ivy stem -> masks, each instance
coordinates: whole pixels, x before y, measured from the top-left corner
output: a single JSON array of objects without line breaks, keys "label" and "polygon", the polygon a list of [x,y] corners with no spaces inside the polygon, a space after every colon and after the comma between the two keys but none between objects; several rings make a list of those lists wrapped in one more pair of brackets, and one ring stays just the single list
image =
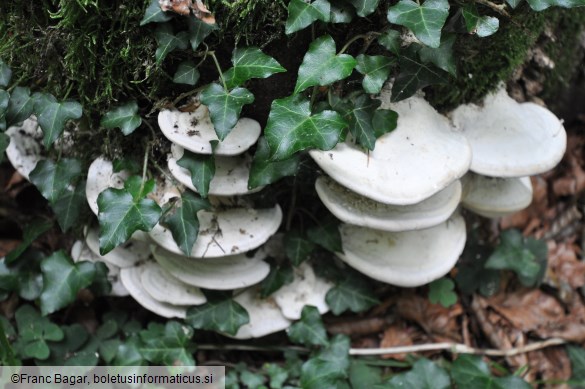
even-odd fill
[{"label": "ivy stem", "polygon": [[224,89],[226,92],[227,93],[229,92],[228,88],[222,73],[221,68],[214,51],[208,51],[209,54],[213,59],[219,74],[219,76],[223,85]]},{"label": "ivy stem", "polygon": [[372,36],[379,36],[382,34],[377,32],[372,31],[364,34],[360,34],[355,36],[348,41],[342,48],[339,52],[338,55],[342,54],[348,49],[351,44],[360,39],[364,39],[364,40],[368,41],[372,39]]},{"label": "ivy stem", "polygon": [[145,152],[144,157],[142,175],[142,179],[139,193],[139,197],[142,198],[143,196],[143,192],[145,184],[146,174],[147,170],[148,158],[150,150],[150,143],[147,143]]},{"label": "ivy stem", "polygon": [[199,87],[194,89],[183,93],[173,100],[173,106],[176,106],[179,102],[185,98],[198,93],[202,90],[203,90],[205,86],[201,86]]}]

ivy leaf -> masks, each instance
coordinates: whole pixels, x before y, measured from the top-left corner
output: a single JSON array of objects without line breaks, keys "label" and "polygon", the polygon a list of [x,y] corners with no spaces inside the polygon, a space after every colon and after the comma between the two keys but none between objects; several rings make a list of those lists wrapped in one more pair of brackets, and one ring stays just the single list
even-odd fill
[{"label": "ivy leaf", "polygon": [[530,389],[532,386],[520,378],[515,376],[503,377],[496,377],[492,376],[488,366],[479,356],[475,356],[462,354],[453,362],[451,370],[451,375],[455,384],[461,388],[481,388],[508,389],[512,388],[517,389]]},{"label": "ivy leaf", "polygon": [[49,220],[45,220],[38,218],[32,221],[24,228],[22,241],[19,246],[6,255],[5,260],[6,263],[9,264],[13,262],[20,257],[31,244],[40,236],[51,228],[53,224],[53,222]]},{"label": "ivy leaf", "polygon": [[66,306],[74,301],[79,290],[90,285],[94,279],[96,271],[93,263],[86,261],[75,263],[62,251],[59,251],[46,258],[41,263],[41,268],[43,275],[43,290],[40,297],[42,315],[46,315],[52,313]]},{"label": "ivy leaf", "polygon": [[434,281],[429,285],[429,301],[433,304],[441,304],[443,307],[448,308],[453,305],[457,302],[457,295],[454,291],[455,284],[451,279],[447,278],[441,278]]},{"label": "ivy leaf", "polygon": [[400,72],[396,78],[392,88],[391,102],[396,102],[412,96],[420,89],[432,84],[447,83],[448,76],[445,72],[430,65],[424,64],[417,60],[413,49],[409,49],[399,60]]},{"label": "ivy leaf", "polygon": [[349,370],[349,378],[352,389],[367,389],[376,388],[376,385],[382,381],[382,368],[375,366],[371,366],[367,360],[352,359]]},{"label": "ivy leaf", "polygon": [[311,252],[315,249],[316,245],[305,237],[303,234],[295,230],[293,230],[286,233],[283,240],[284,246],[284,250],[287,256],[290,260],[293,265],[298,266],[307,259]]},{"label": "ivy leaf", "polygon": [[236,48],[233,53],[232,58],[232,62],[234,66],[224,73],[224,78],[229,89],[240,85],[246,81],[253,78],[267,78],[273,74],[287,71],[275,59],[265,54],[258,47],[247,47],[245,48]]},{"label": "ivy leaf", "polygon": [[341,236],[339,230],[339,223],[336,219],[332,219],[326,220],[320,225],[310,228],[307,232],[308,238],[313,242],[331,252],[341,252],[342,250]]},{"label": "ivy leaf", "polygon": [[21,356],[26,359],[30,358],[34,358],[43,360],[48,358],[50,354],[50,350],[47,341],[60,341],[64,338],[64,334],[60,327],[53,323],[47,318],[41,316],[31,305],[23,305],[15,311],[15,319],[19,335],[18,339],[15,343],[15,348],[20,351]]},{"label": "ivy leaf", "polygon": [[391,110],[383,109],[377,109],[374,113],[372,120],[372,125],[376,139],[383,135],[394,130],[397,125],[398,116],[397,112]]},{"label": "ivy leaf", "polygon": [[138,112],[138,106],[136,101],[130,101],[107,112],[101,120],[100,126],[109,129],[120,128],[124,135],[129,135],[142,124],[142,120]]},{"label": "ivy leaf", "polygon": [[285,26],[285,32],[287,35],[305,28],[312,24],[314,22],[318,20],[326,22],[330,22],[330,3],[326,0],[317,0],[312,3],[308,3],[302,0],[291,0],[288,6],[288,17]]},{"label": "ivy leaf", "polygon": [[372,291],[371,285],[362,277],[353,273],[347,273],[326,295],[326,302],[336,316],[348,310],[356,313],[364,311],[379,303],[379,301],[375,296]]},{"label": "ivy leaf", "polygon": [[12,70],[10,68],[4,61],[0,60],[0,87],[6,87],[9,85],[12,74]]},{"label": "ivy leaf", "polygon": [[506,4],[507,2],[512,8],[516,8],[518,4],[520,4],[522,0],[506,0]]},{"label": "ivy leaf", "polygon": [[333,0],[330,5],[330,22],[335,24],[340,23],[350,23],[354,19],[355,15],[355,11],[353,7],[342,0]]},{"label": "ivy leaf", "polygon": [[260,283],[260,295],[263,299],[269,296],[274,292],[279,289],[284,285],[292,282],[294,278],[293,270],[290,265],[275,265],[271,267],[270,272],[266,278]]},{"label": "ivy leaf", "polygon": [[284,160],[290,158],[295,152],[310,148],[317,148],[323,150],[329,150],[336,146],[343,129],[348,125],[347,121],[336,112],[327,110],[311,116],[309,100],[298,95],[275,100],[271,104],[271,109],[265,129],[265,137],[272,153],[271,160]]},{"label": "ivy leaf", "polygon": [[45,256],[40,252],[34,249],[28,249],[16,261],[8,265],[6,260],[0,262],[0,290],[5,291],[15,291],[23,299],[32,301],[38,298],[42,290],[42,278],[40,268],[40,263]]},{"label": "ivy leaf", "polygon": [[[175,321],[169,321],[164,325],[156,323],[149,323],[148,329],[140,332],[140,337],[144,345],[139,347],[140,352],[145,359],[154,364],[168,366],[194,366],[195,362],[193,358],[194,345],[191,341],[193,334],[193,329]],[[159,329],[153,329],[153,327],[162,327]]]},{"label": "ivy leaf", "polygon": [[55,163],[51,160],[46,159],[38,161],[35,167],[30,174],[30,180],[39,190],[43,196],[50,202],[54,202],[64,193],[67,188],[81,173],[81,162],[76,159],[64,158]]},{"label": "ivy leaf", "polygon": [[329,343],[327,337],[326,331],[322,321],[321,316],[317,308],[309,305],[305,305],[301,313],[301,317],[299,321],[291,325],[287,331],[288,336],[291,341],[295,343],[302,344],[306,346],[316,346],[321,345],[325,346]]},{"label": "ivy leaf", "polygon": [[500,238],[500,243],[494,252],[488,259],[485,267],[489,269],[507,269],[515,272],[523,286],[533,286],[541,280],[545,272],[548,253],[547,247],[545,242],[536,240],[532,238],[525,239],[518,230],[508,230],[501,233]]},{"label": "ivy leaf", "polygon": [[100,254],[104,255],[111,251],[115,247],[128,240],[133,233],[138,230],[149,231],[156,225],[161,215],[161,209],[154,200],[144,198],[145,193],[135,199],[131,194],[126,184],[124,189],[107,189],[99,194],[97,202],[99,211],[98,218],[100,226],[100,235],[99,239],[100,247]]},{"label": "ivy leaf", "polygon": [[271,184],[286,176],[292,176],[296,174],[300,163],[300,159],[299,155],[294,155],[290,158],[279,161],[270,161],[270,149],[266,140],[265,137],[260,137],[257,143],[257,148],[250,169],[248,184],[248,189],[253,189],[265,185]]},{"label": "ivy leaf", "polygon": [[208,303],[190,308],[187,312],[186,322],[196,329],[202,329],[223,332],[229,335],[235,335],[240,327],[245,324],[249,323],[249,316],[247,312],[243,307],[228,296],[221,298],[208,296]]},{"label": "ivy leaf", "polygon": [[172,15],[167,13],[163,12],[160,6],[159,0],[151,0],[150,4],[145,11],[143,18],[140,22],[140,26],[150,23],[154,22],[159,23],[168,21],[172,19]]},{"label": "ivy leaf", "polygon": [[455,34],[445,34],[442,39],[439,48],[432,48],[425,46],[421,47],[418,53],[422,62],[427,63],[431,63],[454,76],[456,76],[456,67],[453,55],[453,45],[455,41]]},{"label": "ivy leaf", "polygon": [[527,0],[530,7],[535,11],[541,11],[546,9],[552,6],[557,6],[565,8],[570,8],[584,5],[582,0]]},{"label": "ivy leaf", "polygon": [[172,27],[170,23],[166,23],[158,26],[154,33],[158,46],[155,53],[156,63],[160,64],[169,53],[176,49],[185,50],[188,46],[188,34],[185,32],[180,32],[179,34],[175,35]]},{"label": "ivy leaf", "polygon": [[4,153],[8,147],[10,143],[10,137],[4,133],[0,133],[0,163],[2,163],[4,159]]},{"label": "ivy leaf", "polygon": [[480,245],[476,235],[476,231],[472,231],[472,234],[467,241],[465,248],[457,265],[457,272],[455,280],[460,291],[469,296],[477,290],[483,295],[487,297],[494,295],[498,290],[500,283],[500,273],[498,270],[486,269],[485,264],[492,251],[487,245]]},{"label": "ivy leaf", "polygon": [[347,372],[350,363],[349,358],[349,354],[350,342],[348,337],[341,335],[336,335],[331,339],[330,344],[316,355],[305,362],[302,367],[301,380],[301,388],[306,389],[339,388],[349,388],[346,381],[347,377]]},{"label": "ivy leaf", "polygon": [[192,184],[193,184],[203,198],[207,197],[209,191],[210,183],[215,174],[215,159],[213,155],[202,155],[193,153],[185,149],[183,155],[177,162],[178,165],[190,171]]},{"label": "ivy leaf", "polygon": [[377,38],[378,43],[394,54],[398,55],[400,50],[401,40],[400,33],[395,30],[388,30]]},{"label": "ivy leaf", "polygon": [[6,111],[7,111],[10,99],[10,94],[6,91],[2,89],[0,89],[0,131],[5,131],[7,127],[6,122]]},{"label": "ivy leaf", "polygon": [[208,24],[194,17],[190,17],[188,21],[188,26],[189,30],[188,35],[189,41],[193,50],[196,50],[209,34],[218,27],[214,24]]},{"label": "ivy leaf", "polygon": [[362,17],[364,17],[370,14],[375,11],[378,5],[379,1],[380,0],[349,0],[349,1],[356,9],[357,14]]},{"label": "ivy leaf", "polygon": [[254,96],[251,92],[244,88],[237,87],[228,92],[220,85],[216,83],[212,83],[200,93],[200,100],[203,104],[207,105],[209,110],[211,119],[214,125],[215,131],[220,141],[223,141],[236,124],[239,118],[243,105],[249,104],[254,101]]},{"label": "ivy leaf", "polygon": [[17,86],[12,90],[6,114],[6,119],[9,126],[23,121],[29,117],[33,113],[34,105],[34,99],[30,96],[30,88]]},{"label": "ivy leaf", "polygon": [[173,77],[173,82],[181,84],[194,85],[199,81],[200,74],[195,64],[191,61],[185,61],[179,64],[178,68]]},{"label": "ivy leaf", "polygon": [[578,382],[582,386],[585,382],[585,349],[572,345],[567,345],[566,350],[571,362],[571,368],[572,372],[571,377],[571,384],[574,385]]},{"label": "ivy leaf", "polygon": [[78,102],[70,101],[58,102],[54,96],[44,93],[42,94],[35,94],[34,109],[37,116],[38,122],[44,134],[43,143],[45,148],[49,148],[59,137],[63,131],[67,121],[80,118],[82,114],[82,107]]},{"label": "ivy leaf", "polygon": [[302,64],[299,68],[298,77],[294,90],[294,94],[300,93],[309,87],[318,85],[323,86],[343,79],[349,76],[356,65],[356,61],[351,55],[345,54],[340,54],[336,55],[336,46],[332,37],[328,35],[324,35],[311,42],[308,52],[304,56]]},{"label": "ivy leaf", "polygon": [[74,189],[66,188],[64,192],[53,202],[51,204],[53,211],[57,217],[57,220],[63,232],[67,231],[77,223],[84,207],[86,200],[85,189],[86,183],[85,180],[76,184]]},{"label": "ivy leaf", "polygon": [[412,30],[416,37],[425,45],[435,48],[439,47],[440,43],[441,30],[449,14],[449,4],[447,0],[425,0],[422,6],[411,0],[400,0],[399,3],[389,8],[387,17],[390,22],[396,24],[404,26]]},{"label": "ivy leaf", "polygon": [[181,197],[181,206],[176,208],[174,214],[165,216],[164,223],[170,230],[174,239],[177,243],[181,250],[185,255],[189,256],[196,240],[198,236],[199,228],[199,221],[197,215],[197,211],[204,209],[208,210],[212,208],[208,201],[196,196],[189,191],[185,191]]},{"label": "ivy leaf", "polygon": [[403,388],[422,389],[448,389],[452,387],[450,378],[446,370],[436,365],[436,364],[425,358],[422,358],[414,363],[413,367],[410,371],[394,375],[390,380],[376,387],[380,389],[384,388],[393,389]]},{"label": "ivy leaf", "polygon": [[396,62],[395,59],[383,56],[370,56],[361,54],[356,59],[357,61],[356,70],[365,76],[364,77],[362,84],[365,91],[372,94],[379,93],[384,83],[388,78],[392,65]]},{"label": "ivy leaf", "polygon": [[467,31],[472,34],[475,34],[480,37],[485,37],[489,36],[493,34],[498,30],[499,26],[499,21],[497,18],[488,16],[480,16],[476,8],[475,4],[467,4],[462,8],[462,13]]},{"label": "ivy leaf", "polygon": [[350,132],[360,145],[369,150],[373,150],[375,146],[376,137],[372,122],[373,116],[375,112],[380,105],[380,101],[371,99],[370,97],[364,94],[361,94],[352,99],[352,107],[348,113],[349,117],[349,128]]}]

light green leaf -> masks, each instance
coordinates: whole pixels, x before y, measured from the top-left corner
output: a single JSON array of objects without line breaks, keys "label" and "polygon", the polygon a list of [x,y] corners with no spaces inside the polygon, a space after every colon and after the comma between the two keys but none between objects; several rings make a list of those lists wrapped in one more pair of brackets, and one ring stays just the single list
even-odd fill
[{"label": "light green leaf", "polygon": [[424,64],[417,60],[413,49],[410,48],[406,50],[405,55],[401,56],[399,60],[400,72],[396,78],[392,88],[391,102],[396,102],[412,96],[420,89],[433,84],[447,83],[448,78],[448,74],[441,70],[431,65]]},{"label": "light green leaf", "polygon": [[167,214],[164,219],[164,223],[170,230],[175,241],[183,253],[188,256],[190,255],[192,248],[198,236],[199,228],[199,221],[197,215],[198,211],[204,209],[208,210],[212,208],[209,202],[195,195],[189,191],[185,191],[181,197],[181,206],[175,208],[173,214]]},{"label": "light green leaf", "polygon": [[388,20],[392,23],[404,26],[412,30],[415,35],[423,44],[436,48],[440,45],[441,30],[449,14],[449,4],[447,0],[425,0],[421,6],[412,0],[400,0],[399,3],[389,8],[388,13]]},{"label": "light green leaf", "polygon": [[151,0],[150,4],[145,11],[143,18],[140,22],[140,26],[153,22],[159,23],[168,21],[172,19],[172,15],[168,13],[163,12],[160,6],[159,0]]},{"label": "light green leaf", "polygon": [[539,282],[544,275],[548,254],[546,243],[542,240],[536,240],[532,238],[524,238],[518,230],[508,230],[500,233],[500,243],[496,249],[488,259],[485,266],[488,269],[507,269],[515,272],[523,286],[533,286]]},{"label": "light green leaf", "polygon": [[310,44],[308,52],[304,56],[303,61],[299,69],[298,76],[294,91],[294,94],[300,93],[309,87],[318,85],[323,86],[343,79],[349,76],[356,65],[356,61],[351,55],[345,54],[336,55],[336,46],[332,37],[327,34],[316,39]]},{"label": "light green leaf", "polygon": [[5,262],[9,264],[16,260],[36,239],[51,228],[53,224],[52,221],[38,218],[32,221],[24,228],[22,241],[19,246],[5,256]]},{"label": "light green leaf", "polygon": [[584,0],[527,0],[529,5],[533,10],[537,11],[541,11],[546,9],[552,6],[556,6],[565,8],[569,8],[581,6],[585,6]]},{"label": "light green leaf", "polygon": [[35,94],[34,109],[37,116],[38,122],[44,134],[43,143],[45,148],[49,148],[59,137],[63,131],[67,121],[81,118],[82,112],[82,107],[78,102],[70,101],[58,102],[54,96],[42,93],[44,94]]},{"label": "light green leaf", "polygon": [[224,332],[230,335],[235,335],[240,327],[245,324],[249,323],[249,316],[247,312],[243,307],[228,296],[211,298],[208,296],[208,303],[190,308],[187,312],[186,322],[196,329],[200,329]]},{"label": "light green leaf", "polygon": [[291,230],[286,233],[283,240],[284,246],[284,250],[287,256],[291,262],[294,266],[298,266],[307,259],[316,246],[315,244],[306,238],[303,234],[296,230]]},{"label": "light green leaf", "polygon": [[188,35],[189,41],[191,45],[192,50],[196,50],[199,46],[211,32],[217,29],[217,25],[213,24],[211,25],[204,22],[199,19],[194,17],[190,17],[188,21],[189,32]]},{"label": "light green leaf", "polygon": [[177,162],[178,165],[186,169],[190,172],[192,184],[203,198],[207,197],[209,191],[210,183],[215,174],[215,159],[213,155],[206,155],[196,154],[184,149],[183,155]]},{"label": "light green leaf", "polygon": [[349,366],[349,356],[350,340],[346,336],[340,335],[336,335],[331,339],[330,344],[315,356],[306,361],[302,366],[301,385],[302,389],[313,389],[334,388],[338,389],[345,388],[349,388],[346,380],[348,376],[347,373]]},{"label": "light green leaf", "polygon": [[66,188],[64,192],[53,202],[51,204],[53,211],[57,217],[57,220],[63,232],[67,232],[72,227],[76,225],[85,207],[86,201],[85,189],[86,181],[82,181],[77,183],[74,189]]},{"label": "light green leaf", "polygon": [[21,122],[28,118],[33,113],[34,105],[34,101],[31,96],[29,88],[17,86],[12,90],[6,114],[6,119],[8,126]]},{"label": "light green leaf", "polygon": [[107,112],[101,120],[100,125],[106,129],[120,128],[124,135],[129,135],[142,124],[142,120],[138,112],[138,106],[136,101],[130,101]]},{"label": "light green leaf", "polygon": [[249,104],[254,101],[254,96],[251,92],[244,88],[237,87],[228,92],[220,85],[216,83],[212,83],[201,92],[200,99],[202,103],[208,106],[211,119],[214,125],[215,131],[220,141],[223,141],[236,124],[239,118],[243,105]]},{"label": "light green leaf", "polygon": [[455,34],[444,34],[441,41],[439,48],[431,48],[423,45],[418,52],[421,61],[425,63],[431,63],[454,76],[456,75],[456,66],[453,54],[453,45],[455,41]]},{"label": "light green leaf", "polygon": [[356,70],[365,76],[364,77],[362,84],[365,91],[372,94],[379,93],[384,83],[388,78],[392,65],[396,62],[395,59],[383,56],[370,56],[361,54],[356,59],[357,61]]},{"label": "light green leaf", "polygon": [[349,0],[349,1],[356,9],[357,14],[362,17],[364,17],[370,14],[375,11],[378,5],[379,1],[380,0]]},{"label": "light green leaf", "polygon": [[397,125],[398,115],[395,111],[383,109],[377,109],[374,113],[372,120],[372,125],[376,139],[383,135],[394,130]]},{"label": "light green leaf", "polygon": [[492,376],[488,366],[480,356],[467,355],[463,354],[458,357],[452,365],[451,372],[451,376],[457,387],[466,388],[482,388],[505,389],[531,389],[530,385],[519,377],[510,376],[508,377],[496,377]]},{"label": "light green leaf", "polygon": [[156,29],[154,33],[157,44],[157,48],[155,54],[157,64],[160,64],[169,53],[176,49],[185,50],[188,46],[188,34],[185,32],[181,32],[175,36],[172,26],[170,22],[159,25]]},{"label": "light green leaf", "polygon": [[[0,131],[5,131],[7,127],[6,118],[6,114],[8,107],[10,99],[10,94],[6,91],[2,89],[0,89]],[[5,150],[0,151],[0,163],[2,160],[1,153]]]},{"label": "light green leaf", "polygon": [[287,159],[280,161],[270,161],[270,150],[265,137],[261,137],[258,141],[255,155],[251,165],[248,183],[248,188],[253,189],[264,185],[268,185],[275,182],[284,177],[288,176],[292,176],[297,173],[300,161],[299,155],[294,155]]},{"label": "light green leaf", "polygon": [[480,37],[484,37],[489,36],[493,34],[498,30],[499,26],[499,21],[497,18],[488,16],[480,16],[474,3],[465,5],[462,9],[462,13],[465,23],[467,31],[472,34],[475,34]]},{"label": "light green leaf", "polygon": [[108,189],[100,193],[97,200],[99,212],[98,217],[100,228],[100,235],[99,239],[100,247],[100,254],[104,255],[122,243],[128,240],[133,233],[138,230],[149,231],[156,225],[161,215],[161,209],[153,200],[144,198],[146,192],[137,198],[134,198],[127,187],[123,189]]},{"label": "light green leaf", "polygon": [[200,74],[194,62],[190,61],[185,61],[179,64],[178,68],[173,77],[173,82],[181,84],[194,85],[199,81]]},{"label": "light green leaf", "polygon": [[262,370],[269,376],[270,380],[270,388],[279,389],[283,388],[285,383],[289,377],[289,373],[286,368],[282,367],[276,363],[266,363],[262,366]]},{"label": "light green leaf", "polygon": [[293,270],[290,265],[273,265],[268,275],[260,284],[260,295],[263,299],[269,296],[274,292],[279,289],[283,286],[292,282],[294,278]]},{"label": "light green leaf", "polygon": [[229,89],[233,88],[242,84],[246,81],[253,78],[267,78],[273,74],[287,71],[275,59],[265,54],[258,47],[248,47],[244,48],[235,48],[232,57],[232,62],[234,66],[224,73],[224,78]]},{"label": "light green leaf", "polygon": [[309,100],[298,95],[285,98],[274,100],[265,129],[265,136],[271,152],[271,160],[284,160],[289,158],[296,152],[309,148],[317,148],[323,150],[329,150],[336,146],[343,129],[347,127],[347,121],[336,112],[327,110],[311,116]]},{"label": "light green leaf", "polygon": [[6,87],[9,85],[12,74],[12,70],[10,68],[4,61],[0,60],[0,88]]},{"label": "light green leaf", "polygon": [[254,388],[263,389],[267,387],[263,385],[265,384],[265,379],[263,375],[259,373],[254,373],[248,370],[243,370],[240,375],[240,380],[244,387],[249,388]]},{"label": "light green leaf", "polygon": [[518,5],[519,4],[520,4],[522,0],[506,0],[506,4],[507,2],[512,8],[516,8]]},{"label": "light green leaf", "polygon": [[302,0],[291,0],[288,6],[288,16],[285,27],[285,32],[287,35],[305,28],[309,26],[314,22],[318,20],[326,22],[330,22],[330,3],[326,0],[318,0],[308,3]]},{"label": "light green leaf", "polygon": [[326,302],[336,316],[348,310],[358,313],[366,310],[379,303],[379,301],[375,296],[372,291],[371,285],[364,278],[353,273],[349,273],[334,286],[326,295]]},{"label": "light green leaf", "polygon": [[376,389],[397,389],[401,388],[408,389],[448,389],[452,387],[450,378],[447,371],[424,357],[415,362],[412,369],[407,372],[395,375],[389,380],[386,383],[376,386]]},{"label": "light green leaf", "polygon": [[394,54],[398,55],[400,51],[401,41],[400,33],[395,30],[388,30],[377,38],[378,43]]},{"label": "light green leaf", "polygon": [[30,174],[30,180],[39,190],[46,199],[51,202],[55,202],[67,188],[81,173],[81,161],[74,159],[64,158],[56,163],[48,159],[38,161],[35,167]]},{"label": "light green leaf", "polygon": [[367,360],[352,359],[351,362],[349,372],[349,378],[352,389],[371,389],[373,388],[382,381],[382,369],[379,367],[370,365]]},{"label": "light green leaf", "polygon": [[195,362],[193,356],[195,350],[194,343],[190,342],[193,335],[193,329],[175,321],[168,321],[165,325],[149,322],[148,329],[139,332],[143,345],[138,348],[144,358],[153,364],[165,366],[194,366]]},{"label": "light green leaf", "polygon": [[307,232],[308,238],[313,242],[331,252],[342,252],[341,236],[339,230],[339,223],[336,219],[330,218],[332,219],[324,220],[320,225],[310,228]]},{"label": "light green leaf", "polygon": [[343,0],[332,0],[330,6],[330,23],[349,23],[353,20],[355,16],[355,12],[354,8]]},{"label": "light green leaf", "polygon": [[455,284],[451,279],[447,278],[441,278],[434,281],[429,285],[429,301],[433,304],[440,304],[444,307],[447,308],[453,305],[457,302],[457,295],[454,291]]},{"label": "light green leaf", "polygon": [[61,341],[64,337],[64,333],[58,325],[52,323],[48,318],[41,316],[31,305],[22,305],[15,311],[15,318],[19,336],[17,341],[14,345],[23,358],[47,359],[51,355],[47,341]]},{"label": "light green leaf", "polygon": [[93,263],[85,261],[74,263],[63,251],[59,251],[46,258],[41,263],[41,268],[43,275],[43,290],[40,297],[42,315],[46,315],[52,313],[66,306],[74,301],[79,290],[90,285],[94,279],[96,271]]},{"label": "light green leaf", "polygon": [[305,305],[302,311],[300,320],[290,326],[287,332],[289,338],[292,342],[302,344],[306,346],[316,346],[321,345],[325,346],[329,343],[327,337],[326,331],[322,321],[319,311],[315,306]]}]

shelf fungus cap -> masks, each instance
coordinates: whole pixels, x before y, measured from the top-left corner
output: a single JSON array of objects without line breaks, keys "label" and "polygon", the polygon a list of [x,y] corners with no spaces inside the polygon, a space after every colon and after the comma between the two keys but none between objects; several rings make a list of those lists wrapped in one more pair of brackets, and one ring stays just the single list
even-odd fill
[{"label": "shelf fungus cap", "polygon": [[124,186],[124,182],[130,175],[124,171],[114,173],[112,162],[103,157],[99,157],[91,163],[88,172],[86,187],[86,196],[89,206],[94,214],[97,216],[99,212],[97,201],[99,194],[103,191],[109,188],[122,189]]},{"label": "shelf fungus cap", "polygon": [[[248,187],[248,181],[252,159],[248,154],[244,154],[237,156],[215,156],[215,173],[210,183],[209,191],[209,195],[224,196],[242,195],[256,192],[262,189],[263,186],[249,190]],[[190,172],[177,164],[177,160],[183,157],[184,152],[184,148],[176,144],[172,144],[171,149],[171,155],[168,160],[168,167],[172,175],[181,183],[193,191],[198,192],[197,188],[193,185]]]},{"label": "shelf fungus cap", "polygon": [[399,114],[397,128],[377,139],[374,150],[368,153],[356,146],[348,143],[340,143],[330,151],[311,150],[310,155],[325,172],[340,184],[359,194],[381,203],[403,205],[418,203],[443,189],[467,172],[471,159],[471,150],[465,137],[453,129],[448,120],[437,112],[422,97],[413,97],[389,106]]},{"label": "shelf fungus cap", "polygon": [[259,123],[252,119],[246,118],[240,118],[229,134],[217,146],[213,152],[210,142],[218,140],[214,127],[211,121],[207,107],[201,104],[192,112],[182,112],[178,110],[164,110],[159,113],[158,120],[159,127],[163,133],[170,141],[179,145],[186,149],[199,154],[232,155],[237,155],[242,153],[252,146],[257,140],[260,135],[261,129]]},{"label": "shelf fungus cap", "polygon": [[156,300],[165,303],[184,306],[204,304],[207,300],[199,288],[186,284],[182,282],[163,269],[158,263],[152,261],[145,264],[141,276],[142,285],[147,292]]},{"label": "shelf fungus cap", "polygon": [[246,287],[258,283],[268,275],[270,268],[268,264],[263,261],[265,254],[262,250],[258,250],[254,256],[250,257],[242,254],[210,259],[197,259],[175,254],[160,247],[154,247],[153,252],[154,259],[170,274],[186,284],[202,288],[217,290],[228,290]]},{"label": "shelf fungus cap", "polygon": [[27,180],[30,181],[29,176],[30,172],[34,169],[38,161],[42,159],[41,152],[42,148],[41,144],[43,136],[42,131],[38,124],[36,117],[32,116],[19,125],[10,127],[5,132],[10,138],[10,142],[6,150],[6,154],[8,159],[16,171]]},{"label": "shelf fungus cap", "polygon": [[[259,209],[245,208],[235,208],[214,212],[202,210],[197,213],[200,225],[199,234],[191,252],[191,257],[200,258],[213,258],[242,253],[255,249],[267,241],[278,229],[282,220],[282,210],[277,204],[274,208]],[[149,234],[153,241],[165,249],[177,254],[184,255],[173,238],[170,230],[157,224]]]},{"label": "shelf fungus cap", "polygon": [[460,202],[462,191],[461,181],[456,180],[444,189],[419,203],[408,205],[394,205],[381,203],[358,194],[344,187],[328,177],[322,176],[317,179],[315,185],[317,193],[323,203],[337,218],[346,223],[387,231],[405,231],[431,227],[441,223],[448,219],[455,210]]},{"label": "shelf fungus cap", "polygon": [[150,255],[151,250],[149,244],[138,240],[130,239],[122,245],[115,248],[105,255],[103,256],[99,254],[99,243],[98,230],[94,228],[89,230],[86,238],[86,242],[90,250],[95,254],[99,256],[102,261],[112,264],[121,268],[125,268],[134,266],[139,262],[147,260]]},{"label": "shelf fungus cap", "polygon": [[529,177],[497,178],[489,177],[472,173],[468,173],[463,179],[464,185],[464,196],[462,202],[463,207],[482,216],[490,218],[496,218],[517,212],[529,206],[532,200],[533,194],[533,190],[531,181]]},{"label": "shelf fungus cap", "polygon": [[125,268],[120,270],[120,277],[123,284],[134,299],[145,308],[165,318],[186,318],[186,308],[183,306],[179,306],[161,302],[153,298],[145,289],[141,279],[145,266],[144,265],[135,267]]},{"label": "shelf fungus cap", "polygon": [[466,239],[466,231],[464,219],[456,213],[447,221],[431,228],[421,230],[400,232],[389,232],[345,224],[340,227],[344,252],[335,254],[350,266],[372,278],[390,284],[405,287],[414,287],[426,284],[448,273],[454,266],[463,250]]},{"label": "shelf fungus cap", "polygon": [[547,109],[533,103],[519,103],[512,99],[503,87],[498,92],[487,96],[481,107],[471,104],[458,107],[452,114],[453,123],[467,138],[471,146],[473,155],[470,170],[476,173],[493,177],[517,177],[534,175],[542,173],[551,169],[561,160],[566,148],[566,132],[560,120]]},{"label": "shelf fungus cap", "polygon": [[250,288],[237,295],[234,300],[245,308],[249,315],[250,322],[240,327],[234,338],[239,339],[244,339],[257,338],[287,329],[292,323],[283,314],[280,309],[271,298],[261,299],[257,294],[256,288]]},{"label": "shelf fungus cap", "polygon": [[294,280],[290,283],[283,286],[271,295],[282,311],[282,313],[287,319],[294,320],[300,319],[302,310],[305,305],[311,305],[316,307],[322,315],[330,310],[325,300],[326,294],[333,286],[333,284],[323,279],[316,276],[312,268],[308,263],[304,262],[294,270]]}]

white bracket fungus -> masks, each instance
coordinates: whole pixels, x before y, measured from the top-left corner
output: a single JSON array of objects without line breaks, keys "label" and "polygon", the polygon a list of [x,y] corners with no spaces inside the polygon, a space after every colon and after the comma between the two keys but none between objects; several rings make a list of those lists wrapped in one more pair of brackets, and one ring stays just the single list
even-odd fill
[{"label": "white bracket fungus", "polygon": [[144,268],[141,275],[141,281],[143,286],[147,293],[151,295],[155,300],[173,305],[183,306],[198,305],[204,304],[207,300],[199,288],[184,283],[179,280],[166,271],[156,262],[151,261],[144,264]]},{"label": "white bracket fungus", "polygon": [[89,206],[94,214],[97,216],[99,211],[97,201],[99,194],[106,189],[111,188],[120,189],[124,187],[124,182],[129,176],[128,172],[122,171],[114,174],[112,162],[100,157],[93,161],[88,170],[88,173],[86,187],[86,196]]},{"label": "white bracket fungus", "polygon": [[38,161],[43,159],[41,155],[43,133],[37,122],[36,117],[32,116],[27,119],[19,126],[13,126],[7,129],[5,133],[10,137],[10,142],[6,150],[6,154],[8,159],[16,171],[27,180],[30,181],[29,176],[30,172],[34,169]]},{"label": "white bracket fungus", "polygon": [[245,308],[249,315],[250,322],[240,327],[234,338],[239,339],[247,339],[261,337],[273,333],[287,329],[290,325],[291,321],[284,317],[280,309],[271,298],[265,299],[259,299],[256,288],[250,288],[235,296],[234,300]]}]

